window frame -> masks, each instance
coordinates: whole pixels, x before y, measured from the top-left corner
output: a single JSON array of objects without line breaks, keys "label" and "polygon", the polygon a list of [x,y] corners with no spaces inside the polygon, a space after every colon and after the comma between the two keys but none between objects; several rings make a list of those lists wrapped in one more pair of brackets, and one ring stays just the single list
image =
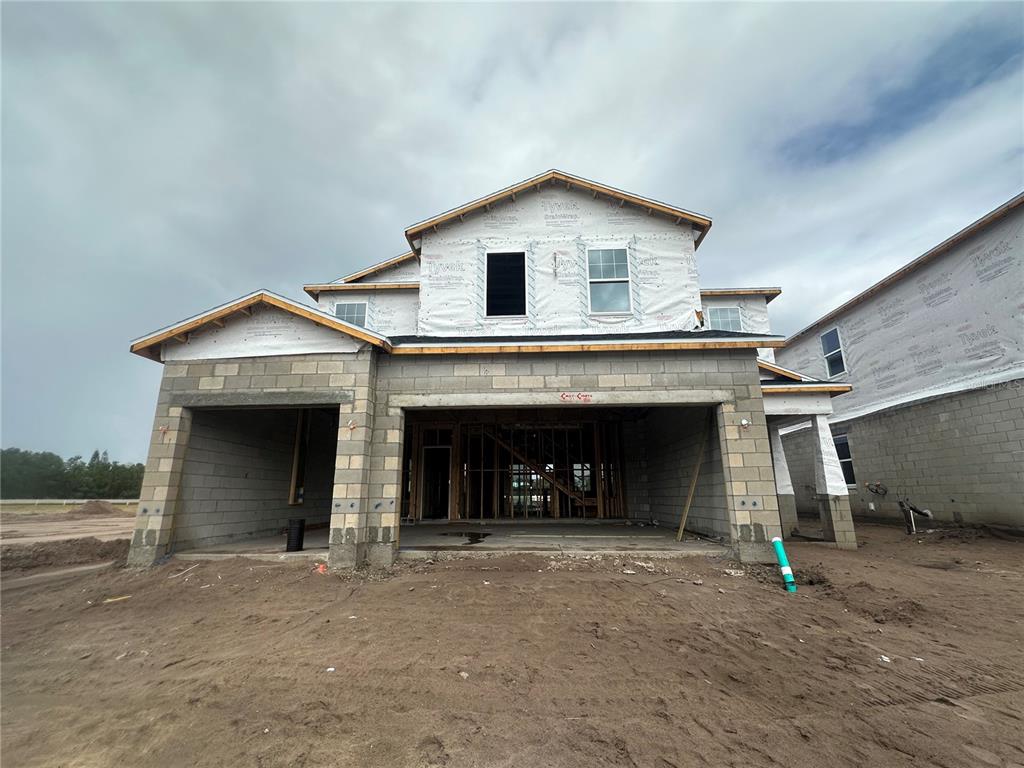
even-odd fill
[{"label": "window frame", "polygon": [[[836,448],[837,456],[840,466],[841,471],[845,462],[849,464],[850,472],[854,479],[853,483],[846,482],[845,472],[843,472],[844,480],[847,488],[857,488],[856,476],[856,472],[853,461],[854,462],[847,433],[838,433],[832,435],[833,444]],[[837,443],[841,438],[847,447],[847,451],[850,455],[849,459],[844,459],[838,456],[838,448]]]},{"label": "window frame", "polygon": [[[337,301],[334,306],[334,314],[335,318],[342,321],[359,328],[368,328],[368,301]],[[357,305],[363,305],[363,324],[361,325],[352,322],[338,316],[338,306],[355,306]]]},{"label": "window frame", "polygon": [[[628,317],[634,315],[634,309],[632,291],[632,272],[629,259],[628,245],[621,244],[589,246],[586,249],[586,259],[585,268],[587,273],[588,291],[588,315],[607,317]],[[627,274],[626,278],[590,278],[590,255],[592,251],[602,251],[604,250],[620,250],[626,252],[626,266]],[[627,288],[627,296],[629,303],[628,310],[595,311],[593,307],[591,286],[595,283],[620,283],[625,281]]]},{"label": "window frame", "polygon": [[[845,356],[845,350],[843,346],[842,336],[837,325],[818,335],[819,336],[819,345],[826,368],[826,375],[829,381],[835,379],[848,373],[848,369]],[[835,330],[838,347],[836,350],[830,353],[826,353],[823,341],[824,337]],[[839,354],[843,366],[842,370],[834,374],[830,374],[829,361],[829,357]]]},{"label": "window frame", "polygon": [[[529,299],[527,290],[529,261],[527,249],[516,250],[508,249],[485,251],[484,278],[483,316],[485,320],[499,319],[523,319],[529,317]],[[489,266],[490,255],[510,255],[523,254],[523,280],[524,314],[514,314],[492,315],[487,313],[487,298]]]},{"label": "window frame", "polygon": [[[743,323],[742,308],[738,305],[733,306],[708,306],[706,309],[708,320],[708,329],[729,332],[736,332],[743,333]],[[731,329],[715,328],[711,325],[711,314],[713,310],[726,310],[729,309],[735,309],[739,320],[740,328],[737,332]]]}]

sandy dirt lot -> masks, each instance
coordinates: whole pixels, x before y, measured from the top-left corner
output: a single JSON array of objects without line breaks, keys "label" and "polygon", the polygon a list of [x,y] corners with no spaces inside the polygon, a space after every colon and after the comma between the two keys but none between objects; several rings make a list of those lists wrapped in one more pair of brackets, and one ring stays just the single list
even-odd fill
[{"label": "sandy dirt lot", "polygon": [[0,542],[21,544],[90,537],[106,541],[131,537],[137,505],[113,505],[100,501],[93,501],[79,506],[47,505],[28,505],[24,506],[6,505],[0,511]]},{"label": "sandy dirt lot", "polygon": [[742,568],[710,557],[638,564],[608,556],[587,561],[516,556],[402,565],[387,575],[340,577],[318,574],[307,567],[243,560],[168,564],[144,573],[112,569],[60,582],[5,591],[3,603],[2,752],[3,766],[654,766],[1024,766],[1024,545],[965,532],[906,538],[898,529],[860,527],[865,546],[856,552],[836,552],[813,544],[793,544],[789,551],[804,582],[795,596],[782,591],[772,568]]}]

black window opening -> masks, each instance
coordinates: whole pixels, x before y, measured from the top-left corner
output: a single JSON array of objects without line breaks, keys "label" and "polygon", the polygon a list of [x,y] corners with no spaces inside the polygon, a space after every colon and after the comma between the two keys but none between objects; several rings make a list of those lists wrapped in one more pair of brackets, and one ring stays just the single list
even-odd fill
[{"label": "black window opening", "polygon": [[852,457],[849,446],[847,435],[835,435],[833,439],[846,485],[855,487],[856,483]]},{"label": "black window opening", "polygon": [[487,253],[486,290],[486,316],[524,316],[526,312],[526,296],[525,253]]}]

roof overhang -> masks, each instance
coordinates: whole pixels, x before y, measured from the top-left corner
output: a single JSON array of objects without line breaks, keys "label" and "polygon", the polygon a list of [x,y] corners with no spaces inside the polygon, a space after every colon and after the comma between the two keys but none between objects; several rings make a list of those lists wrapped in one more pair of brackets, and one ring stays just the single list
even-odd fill
[{"label": "roof overhang", "polygon": [[413,251],[409,251],[401,254],[340,278],[336,282],[343,283],[354,282],[366,277],[396,266],[405,262],[411,259],[418,259],[418,253]]},{"label": "roof overhang", "polygon": [[260,290],[134,340],[129,347],[131,352],[155,360],[161,360],[160,350],[163,343],[170,340],[184,342],[188,340],[188,335],[200,329],[211,325],[221,327],[233,317],[238,315],[249,316],[253,306],[261,304],[271,306],[378,347],[389,352],[391,348],[388,339],[365,329],[345,322],[325,313],[266,290]]},{"label": "roof overhang", "polygon": [[621,205],[630,204],[641,208],[651,215],[657,213],[670,217],[678,224],[686,221],[700,232],[695,240],[695,248],[699,246],[712,224],[711,219],[700,214],[636,195],[561,171],[553,169],[413,225],[406,229],[405,234],[413,252],[417,254],[421,251],[422,234],[429,230],[435,230],[441,225],[463,217],[482,208],[488,209],[497,202],[510,198],[514,201],[517,194],[533,189],[539,190],[542,185],[549,183],[562,183],[569,189],[576,188],[590,191],[595,198],[601,195],[620,201]]},{"label": "roof overhang", "polygon": [[701,298],[710,297],[758,296],[764,296],[767,304],[782,293],[781,287],[761,287],[759,288],[708,289],[700,289]]},{"label": "roof overhang", "polygon": [[810,381],[796,382],[781,382],[761,381],[762,394],[815,394],[826,393],[832,397],[852,391],[852,386],[847,384],[837,384],[825,382]]},{"label": "roof overhang", "polygon": [[317,301],[321,293],[329,293],[353,291],[378,291],[401,290],[419,290],[419,282],[395,282],[391,283],[379,282],[370,282],[366,283],[342,283],[310,284],[303,286],[303,290]]}]

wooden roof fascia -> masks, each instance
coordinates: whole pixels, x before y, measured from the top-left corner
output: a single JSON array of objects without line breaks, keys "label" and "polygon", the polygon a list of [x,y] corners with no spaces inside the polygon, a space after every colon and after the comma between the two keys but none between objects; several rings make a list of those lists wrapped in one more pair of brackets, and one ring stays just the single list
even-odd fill
[{"label": "wooden roof fascia", "polygon": [[810,382],[802,385],[795,384],[789,385],[762,387],[762,394],[776,393],[781,394],[826,393],[834,396],[852,391],[853,386],[846,384],[826,384]]},{"label": "wooden roof fascia", "polygon": [[480,208],[488,208],[496,202],[533,187],[539,190],[541,185],[550,181],[563,181],[569,190],[574,186],[586,189],[596,194],[603,194],[619,200],[621,204],[628,202],[650,211],[657,211],[676,219],[683,219],[698,227],[701,231],[695,242],[695,250],[713,225],[710,218],[679,208],[662,203],[553,169],[541,174],[413,225],[406,229],[405,234],[413,252],[418,252],[418,235],[456,218],[460,218],[471,212]]},{"label": "wooden roof fascia", "polygon": [[787,345],[818,328],[831,323],[848,310],[866,301],[918,269],[924,266],[966,240],[989,225],[1003,218],[1024,203],[1024,191],[1010,200],[961,230],[944,241],[834,309],[801,330],[787,338]]},{"label": "wooden roof fascia", "polygon": [[764,360],[758,359],[757,364],[760,369],[779,375],[791,380],[799,382],[803,382],[804,378],[797,373],[788,369],[786,369]]},{"label": "wooden roof fascia", "polygon": [[312,284],[303,286],[303,290],[314,299],[318,299],[320,293],[355,291],[407,290],[418,290],[421,285],[417,282],[371,283],[342,283]]},{"label": "wooden roof fascia", "polygon": [[322,314],[315,310],[297,305],[265,292],[259,292],[225,305],[219,308],[140,339],[130,345],[130,352],[159,360],[159,349],[161,344],[171,339],[186,338],[191,333],[206,325],[225,320],[232,315],[239,313],[250,315],[253,306],[263,303],[304,318],[324,327],[330,328],[390,352],[391,346],[387,340],[351,325]]},{"label": "wooden roof fascia", "polygon": [[418,258],[418,254],[414,251],[410,250],[397,256],[378,263],[354,273],[344,276],[337,281],[340,283],[348,283],[357,281],[369,275],[375,274],[402,263],[412,258]]},{"label": "wooden roof fascia", "polygon": [[767,304],[782,293],[781,287],[763,287],[761,288],[710,289],[701,289],[700,294],[702,298],[706,296],[711,297],[750,296],[764,296]]}]

